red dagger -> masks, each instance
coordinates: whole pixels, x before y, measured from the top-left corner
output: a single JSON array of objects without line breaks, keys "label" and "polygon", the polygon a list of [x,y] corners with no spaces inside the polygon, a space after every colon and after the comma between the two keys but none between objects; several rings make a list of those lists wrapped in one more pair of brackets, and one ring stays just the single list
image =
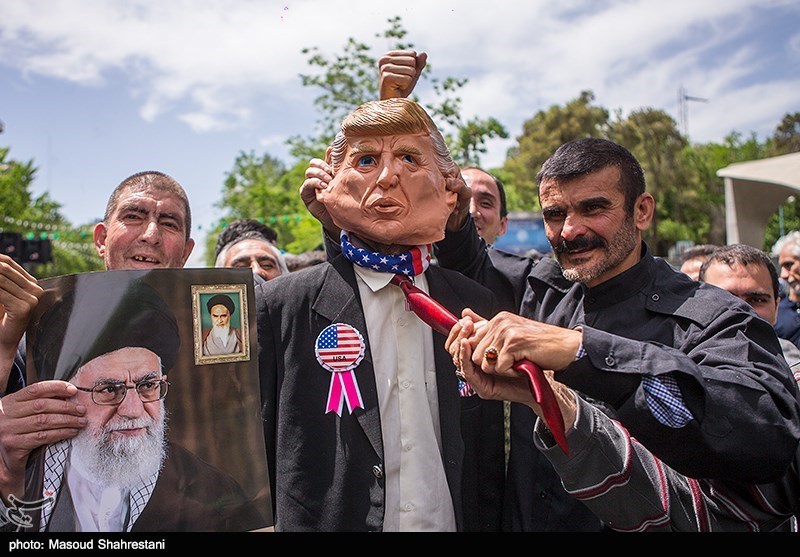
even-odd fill
[{"label": "red dagger", "polygon": [[[516,370],[523,372],[528,376],[530,389],[543,412],[545,421],[557,443],[565,454],[569,454],[564,428],[563,418],[550,385],[545,378],[541,367],[526,358],[514,363],[512,367]],[[457,322],[457,318],[443,306],[423,291],[414,285],[408,277],[396,275],[390,281],[402,289],[409,307],[420,319],[436,331],[446,336]]]}]

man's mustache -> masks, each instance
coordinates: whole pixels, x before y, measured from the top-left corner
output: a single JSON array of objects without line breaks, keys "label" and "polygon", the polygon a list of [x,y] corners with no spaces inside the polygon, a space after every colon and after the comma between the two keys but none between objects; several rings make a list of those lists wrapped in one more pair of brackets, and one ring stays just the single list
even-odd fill
[{"label": "man's mustache", "polygon": [[607,248],[607,242],[602,238],[598,236],[582,236],[570,241],[564,239],[558,244],[553,247],[554,251],[555,252],[560,254],[572,251],[595,248]]}]

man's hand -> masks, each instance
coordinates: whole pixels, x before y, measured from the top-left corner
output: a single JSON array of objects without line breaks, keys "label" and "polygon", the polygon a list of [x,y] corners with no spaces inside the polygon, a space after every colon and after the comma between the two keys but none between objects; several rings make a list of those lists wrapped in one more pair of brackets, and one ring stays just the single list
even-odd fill
[{"label": "man's hand", "polygon": [[318,201],[316,192],[326,189],[332,179],[332,171],[329,165],[321,159],[314,158],[309,162],[309,166],[305,172],[305,179],[300,189],[300,195],[307,209],[322,225],[327,234],[332,238],[338,241],[340,230],[333,221],[329,214],[325,205]]},{"label": "man's hand", "polygon": [[[545,419],[542,409],[536,402],[527,376],[522,372],[513,369],[513,363],[525,358],[519,358],[512,361],[510,365],[501,367],[499,360],[494,364],[487,362],[482,349],[475,347],[481,345],[477,337],[485,339],[490,322],[468,309],[465,309],[462,317],[452,329],[444,346],[450,353],[457,368],[461,370],[466,380],[482,399],[499,400],[522,403],[528,406],[540,417]],[[553,371],[545,369],[544,375],[554,394],[566,428],[573,426],[577,415],[577,403],[574,392],[567,386],[555,380]]]},{"label": "man's hand", "polygon": [[75,437],[87,423],[85,416],[86,407],[69,400],[78,392],[75,386],[64,381],[51,380],[34,383],[14,393],[4,396],[0,401],[0,494],[5,500],[12,492],[20,499],[23,495],[25,468],[30,453],[39,447]]},{"label": "man's hand", "polygon": [[[546,370],[561,370],[574,361],[582,340],[582,331],[564,328],[528,319],[512,313],[504,311],[487,321],[467,308],[461,315],[480,323],[469,338],[473,348],[473,363],[488,371],[501,375],[517,374],[512,368],[515,362],[527,359]],[[497,351],[497,358],[495,364],[485,361],[484,352],[491,347]]]},{"label": "man's hand", "polygon": [[44,292],[35,279],[18,263],[6,255],[0,254],[0,391],[5,389],[11,368],[18,346],[27,327],[32,314]]},{"label": "man's hand", "polygon": [[448,219],[445,229],[452,232],[460,230],[463,226],[470,211],[470,204],[472,192],[470,187],[466,183],[458,170],[451,175],[446,176],[446,188],[450,191],[456,192],[458,196],[456,204]]},{"label": "man's hand", "polygon": [[413,90],[426,64],[427,54],[423,52],[419,53],[412,50],[394,50],[386,53],[378,61],[380,77],[379,86],[379,96],[381,100],[392,98],[407,98]]}]

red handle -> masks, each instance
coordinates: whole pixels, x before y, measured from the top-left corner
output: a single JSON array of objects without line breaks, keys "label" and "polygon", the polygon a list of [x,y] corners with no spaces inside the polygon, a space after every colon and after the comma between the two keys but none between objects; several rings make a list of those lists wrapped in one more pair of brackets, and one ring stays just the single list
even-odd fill
[{"label": "red handle", "polygon": [[[565,454],[569,454],[568,445],[566,439],[563,418],[551,387],[544,376],[542,368],[529,360],[525,359],[514,363],[513,368],[526,374],[529,382],[529,387],[536,401],[542,409],[544,420],[551,432],[556,442]],[[408,278],[396,276],[391,281],[402,289],[410,308],[427,324],[436,331],[446,336],[457,322],[456,317],[443,306],[423,291],[416,287]]]}]

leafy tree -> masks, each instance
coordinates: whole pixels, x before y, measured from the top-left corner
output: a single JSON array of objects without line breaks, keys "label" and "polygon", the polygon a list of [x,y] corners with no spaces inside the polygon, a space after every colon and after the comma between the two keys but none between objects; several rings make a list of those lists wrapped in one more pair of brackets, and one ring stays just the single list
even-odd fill
[{"label": "leafy tree", "polygon": [[511,210],[539,210],[536,182],[536,176],[545,160],[563,143],[583,137],[607,137],[609,123],[609,113],[606,109],[591,105],[595,95],[590,91],[583,91],[577,98],[562,106],[554,105],[545,111],[541,111],[524,123],[522,135],[517,138],[518,144],[509,150],[502,174],[506,179],[505,184],[509,192],[508,198],[515,204],[509,206]]},{"label": "leafy tree", "polygon": [[[303,160],[321,156],[336,134],[340,123],[346,115],[363,103],[378,98],[379,75],[376,58],[371,55],[371,48],[366,44],[350,37],[347,41],[341,53],[330,58],[320,51],[319,47],[310,47],[302,49],[302,53],[309,56],[308,65],[317,70],[313,73],[300,74],[303,86],[320,88],[323,92],[313,101],[320,114],[314,136],[303,138],[297,135],[289,139],[292,155]],[[389,29],[374,36],[394,41],[389,49],[411,49],[414,45],[402,41],[407,33],[402,26],[400,16],[389,19]],[[423,76],[428,73],[430,68],[426,67]]]},{"label": "leafy tree", "polygon": [[796,112],[792,114],[786,114],[776,129],[772,137],[767,143],[767,156],[775,156],[797,152],[800,152],[800,112]]},{"label": "leafy tree", "polygon": [[24,264],[30,273],[40,278],[102,269],[102,263],[94,248],[92,236],[86,229],[75,229],[60,213],[61,205],[50,198],[48,192],[34,198],[29,191],[37,170],[32,161],[22,162],[8,158],[10,148],[0,148],[0,199],[2,203],[0,228],[5,232],[13,232],[21,234],[24,240],[48,240],[51,245],[52,261],[44,264],[30,263]]},{"label": "leafy tree", "polygon": [[[371,55],[369,46],[351,37],[347,41],[341,54],[329,58],[316,47],[305,48],[302,52],[309,55],[308,64],[317,69],[315,73],[300,75],[303,85],[320,88],[323,92],[313,101],[321,116],[317,123],[317,136],[309,138],[294,137],[289,140],[292,155],[305,160],[322,155],[338,130],[340,123],[346,115],[363,103],[378,98],[379,75],[377,58]],[[467,83],[467,79],[451,77],[440,79],[431,76],[432,66],[428,63],[421,76],[422,81],[429,80],[434,92],[434,100],[422,103],[440,127],[456,161],[463,166],[480,164],[480,155],[486,152],[485,140],[495,138],[508,138],[508,130],[495,118],[475,118],[465,121],[461,118],[461,100],[457,93]],[[401,16],[397,16],[387,20],[390,28],[374,36],[388,41],[392,50],[413,49],[414,44],[404,40],[408,32],[403,28]],[[411,97],[419,103],[419,98],[415,94]]]},{"label": "leafy tree", "polygon": [[[241,219],[255,219],[270,225],[278,232],[278,245],[289,251],[294,249],[305,251],[319,245],[321,238],[321,229],[316,221],[306,210],[298,194],[298,187],[302,183],[307,161],[299,162],[288,171],[282,161],[268,154],[258,155],[252,152],[240,152],[224,181],[222,198],[215,206],[225,210],[225,214],[207,236],[205,250],[205,261],[213,267],[216,240],[219,233],[229,222]],[[299,224],[310,219],[316,227],[316,237],[309,233],[309,223]]]},{"label": "leafy tree", "polygon": [[650,108],[645,108],[633,112],[625,119],[613,125],[610,131],[610,138],[629,149],[639,161],[645,172],[648,190],[657,200],[652,224],[646,236],[655,253],[667,253],[670,246],[680,239],[685,238],[686,232],[681,224],[681,213],[685,205],[682,192],[686,190],[686,174],[682,164],[681,153],[687,143],[678,130],[675,121],[663,111]]},{"label": "leafy tree", "polygon": [[[769,156],[778,156],[793,153],[800,152],[800,111],[792,114],[786,114],[772,136],[767,142],[765,149]],[[769,252],[777,239],[789,231],[794,230],[800,230],[800,202],[797,196],[791,196],[770,219],[765,230],[765,245],[763,249]]]},{"label": "leafy tree", "polygon": [[687,171],[687,185],[683,193],[683,201],[687,207],[681,216],[686,232],[683,239],[690,239],[697,243],[709,243],[723,246],[726,242],[726,226],[724,182],[715,172],[734,163],[764,158],[764,147],[752,133],[748,138],[734,131],[724,138],[722,143],[711,143],[695,145],[684,150],[683,158]]},{"label": "leafy tree", "polygon": [[[267,154],[240,153],[224,182],[222,197],[217,206],[225,211],[225,215],[208,235],[205,250],[207,264],[214,264],[214,249],[218,233],[227,222],[243,218],[254,218],[271,225],[279,232],[278,244],[287,251],[297,253],[318,247],[322,240],[321,227],[306,211],[297,191],[304,178],[304,172],[310,158],[322,158],[344,117],[361,104],[378,97],[379,76],[377,58],[372,55],[370,47],[354,38],[349,38],[340,54],[330,57],[315,47],[303,49],[314,72],[300,75],[303,85],[322,90],[314,103],[320,115],[314,135],[309,137],[295,136],[289,139],[290,153],[297,161],[288,171],[282,162]],[[449,77],[442,80],[430,77],[431,65],[427,64],[421,79],[431,81],[436,101],[425,105],[430,114],[439,124],[457,162],[461,164],[480,165],[480,155],[486,152],[486,139],[508,136],[507,131],[496,118],[473,118],[463,123],[461,117],[461,101],[456,92],[466,84],[466,80]],[[376,36],[390,42],[390,49],[414,49],[413,44],[405,41],[406,32],[399,16],[388,20],[389,28]]]}]

